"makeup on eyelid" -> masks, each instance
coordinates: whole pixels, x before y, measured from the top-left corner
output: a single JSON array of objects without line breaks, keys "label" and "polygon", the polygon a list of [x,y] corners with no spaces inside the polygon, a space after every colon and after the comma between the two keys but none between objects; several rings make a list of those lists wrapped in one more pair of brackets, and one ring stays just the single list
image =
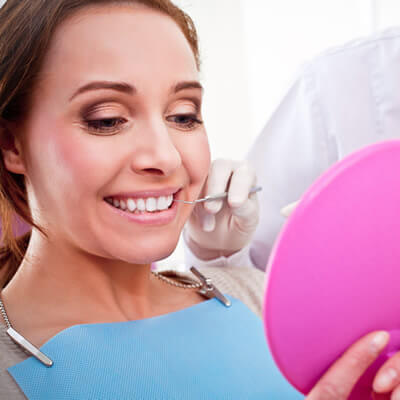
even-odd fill
[{"label": "makeup on eyelid", "polygon": [[[105,103],[97,102],[97,104],[87,107],[80,113],[84,128],[94,134],[106,134],[113,135],[127,128],[128,118],[132,115],[132,110],[122,112],[125,107],[115,102],[109,104]],[[165,117],[166,121],[174,123],[178,129],[187,130],[192,130],[203,123],[200,117],[200,99],[195,98],[185,99],[176,100],[166,113]],[[99,115],[103,113],[105,115]]]},{"label": "makeup on eyelid", "polygon": [[[113,135],[120,132],[124,130],[130,126],[130,121],[124,118],[118,117],[103,117],[101,118],[88,118],[83,120],[84,128],[91,132],[95,134],[102,134],[100,133]],[[203,121],[197,118],[196,114],[176,114],[165,117],[166,121],[173,123],[177,129],[184,131],[190,131],[194,130],[199,126],[203,124]]]}]

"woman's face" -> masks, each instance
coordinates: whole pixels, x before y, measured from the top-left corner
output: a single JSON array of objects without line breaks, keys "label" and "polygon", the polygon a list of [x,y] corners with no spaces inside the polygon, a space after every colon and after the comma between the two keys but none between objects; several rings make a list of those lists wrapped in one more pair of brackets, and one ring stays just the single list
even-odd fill
[{"label": "woman's face", "polygon": [[29,199],[35,221],[47,229],[51,238],[92,255],[134,263],[145,263],[165,257],[173,251],[183,226],[193,207],[172,202],[172,198],[191,200],[197,197],[207,176],[210,159],[205,127],[200,123],[202,94],[195,59],[187,40],[171,18],[144,7],[127,5],[88,8],[63,23],[56,32],[46,57],[28,116],[22,124],[22,144]]}]

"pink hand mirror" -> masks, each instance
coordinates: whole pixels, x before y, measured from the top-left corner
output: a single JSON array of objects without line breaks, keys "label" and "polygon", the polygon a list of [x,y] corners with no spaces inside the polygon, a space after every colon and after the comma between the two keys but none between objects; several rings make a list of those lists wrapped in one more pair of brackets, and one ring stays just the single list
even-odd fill
[{"label": "pink hand mirror", "polygon": [[290,383],[304,394],[308,393],[331,364],[357,339],[374,330],[389,330],[392,339],[384,352],[359,381],[350,398],[354,400],[368,399],[375,373],[385,360],[400,348],[400,140],[379,143],[356,152],[333,166],[315,182],[305,194],[283,228],[272,252],[267,269],[267,284],[263,310],[266,335],[275,361]]}]

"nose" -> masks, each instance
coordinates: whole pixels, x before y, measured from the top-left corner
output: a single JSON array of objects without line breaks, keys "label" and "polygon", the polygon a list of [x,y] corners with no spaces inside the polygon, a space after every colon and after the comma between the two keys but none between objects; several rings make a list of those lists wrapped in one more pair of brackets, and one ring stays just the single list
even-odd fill
[{"label": "nose", "polygon": [[133,145],[134,149],[131,159],[131,168],[136,174],[162,176],[170,176],[181,166],[182,162],[180,153],[171,136],[169,130],[164,121],[160,118],[154,118],[149,121],[144,121],[136,126],[135,133],[135,140]]}]

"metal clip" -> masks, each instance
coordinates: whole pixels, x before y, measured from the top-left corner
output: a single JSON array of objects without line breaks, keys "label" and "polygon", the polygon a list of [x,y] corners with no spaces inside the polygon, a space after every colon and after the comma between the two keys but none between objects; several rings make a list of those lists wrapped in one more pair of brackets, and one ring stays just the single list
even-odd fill
[{"label": "metal clip", "polygon": [[198,292],[208,298],[216,298],[223,304],[227,307],[231,307],[231,303],[230,300],[225,297],[216,287],[212,282],[211,278],[207,278],[199,272],[196,268],[192,266],[190,269],[193,274],[201,281],[202,285]]}]

